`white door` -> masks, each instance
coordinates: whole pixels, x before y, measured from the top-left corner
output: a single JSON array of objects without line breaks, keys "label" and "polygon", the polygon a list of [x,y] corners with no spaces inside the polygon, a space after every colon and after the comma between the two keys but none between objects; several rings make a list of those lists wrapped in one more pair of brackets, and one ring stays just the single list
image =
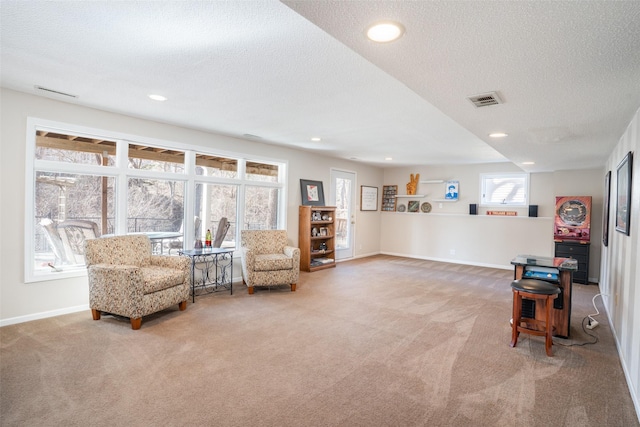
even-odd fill
[{"label": "white door", "polygon": [[335,248],[336,246],[335,259],[337,260],[353,258],[354,254],[354,243],[355,207],[356,185],[356,174],[353,172],[331,169],[331,187],[330,198],[332,206],[336,206],[335,230]]}]

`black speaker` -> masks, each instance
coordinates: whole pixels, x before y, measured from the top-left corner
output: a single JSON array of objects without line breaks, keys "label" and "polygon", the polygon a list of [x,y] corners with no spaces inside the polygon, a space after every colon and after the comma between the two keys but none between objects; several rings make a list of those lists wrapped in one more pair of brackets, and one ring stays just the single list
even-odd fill
[{"label": "black speaker", "polygon": [[538,205],[529,205],[529,217],[537,217],[538,215]]},{"label": "black speaker", "polygon": [[472,215],[477,215],[477,204],[469,204],[469,214]]}]

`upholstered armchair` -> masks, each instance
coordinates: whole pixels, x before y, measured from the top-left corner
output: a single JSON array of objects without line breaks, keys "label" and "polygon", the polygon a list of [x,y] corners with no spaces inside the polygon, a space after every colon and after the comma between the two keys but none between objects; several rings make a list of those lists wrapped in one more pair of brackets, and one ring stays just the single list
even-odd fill
[{"label": "upholstered armchair", "polygon": [[180,310],[186,309],[187,300],[189,296],[191,276],[189,259],[185,257],[152,255],[150,239],[145,235],[123,235],[93,239],[85,241],[85,256],[88,273],[90,307],[94,320],[99,320],[102,312],[113,314],[130,318],[132,329],[136,330],[141,327],[142,317],[165,309],[177,303]]},{"label": "upholstered armchair", "polygon": [[243,282],[247,285],[249,294],[253,294],[255,286],[270,286],[287,284],[291,286],[291,292],[295,291],[299,276],[300,262],[300,249],[288,245],[286,230],[241,230],[241,239],[242,272]]}]

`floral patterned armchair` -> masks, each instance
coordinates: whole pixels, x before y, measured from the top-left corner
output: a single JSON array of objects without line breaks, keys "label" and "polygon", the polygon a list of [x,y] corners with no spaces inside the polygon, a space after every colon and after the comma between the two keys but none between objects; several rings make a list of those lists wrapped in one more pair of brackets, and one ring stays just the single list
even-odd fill
[{"label": "floral patterned armchair", "polygon": [[177,303],[180,310],[186,309],[187,300],[189,296],[191,275],[189,259],[185,257],[152,255],[150,239],[144,235],[123,235],[86,240],[85,245],[85,255],[88,274],[90,306],[94,320],[100,320],[101,311],[130,318],[132,329],[136,330],[141,327],[142,317],[165,309]]},{"label": "floral patterned armchair", "polygon": [[247,285],[249,294],[253,294],[254,286],[270,286],[287,284],[291,286],[291,292],[295,291],[299,276],[300,260],[300,249],[288,245],[286,230],[241,230],[241,246],[243,282]]}]

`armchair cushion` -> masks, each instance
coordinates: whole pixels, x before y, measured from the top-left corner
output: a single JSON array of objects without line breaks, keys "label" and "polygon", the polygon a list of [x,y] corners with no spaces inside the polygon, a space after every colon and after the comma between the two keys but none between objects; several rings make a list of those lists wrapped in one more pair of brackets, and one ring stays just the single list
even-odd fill
[{"label": "armchair cushion", "polygon": [[292,263],[292,258],[283,254],[264,254],[260,255],[256,255],[255,260],[254,267],[254,271],[265,271],[286,270],[290,270],[293,268]]},{"label": "armchair cushion", "polygon": [[143,293],[148,294],[179,285],[184,282],[184,276],[182,271],[170,268],[153,266],[151,267],[141,267],[140,271],[142,275],[143,285]]}]

